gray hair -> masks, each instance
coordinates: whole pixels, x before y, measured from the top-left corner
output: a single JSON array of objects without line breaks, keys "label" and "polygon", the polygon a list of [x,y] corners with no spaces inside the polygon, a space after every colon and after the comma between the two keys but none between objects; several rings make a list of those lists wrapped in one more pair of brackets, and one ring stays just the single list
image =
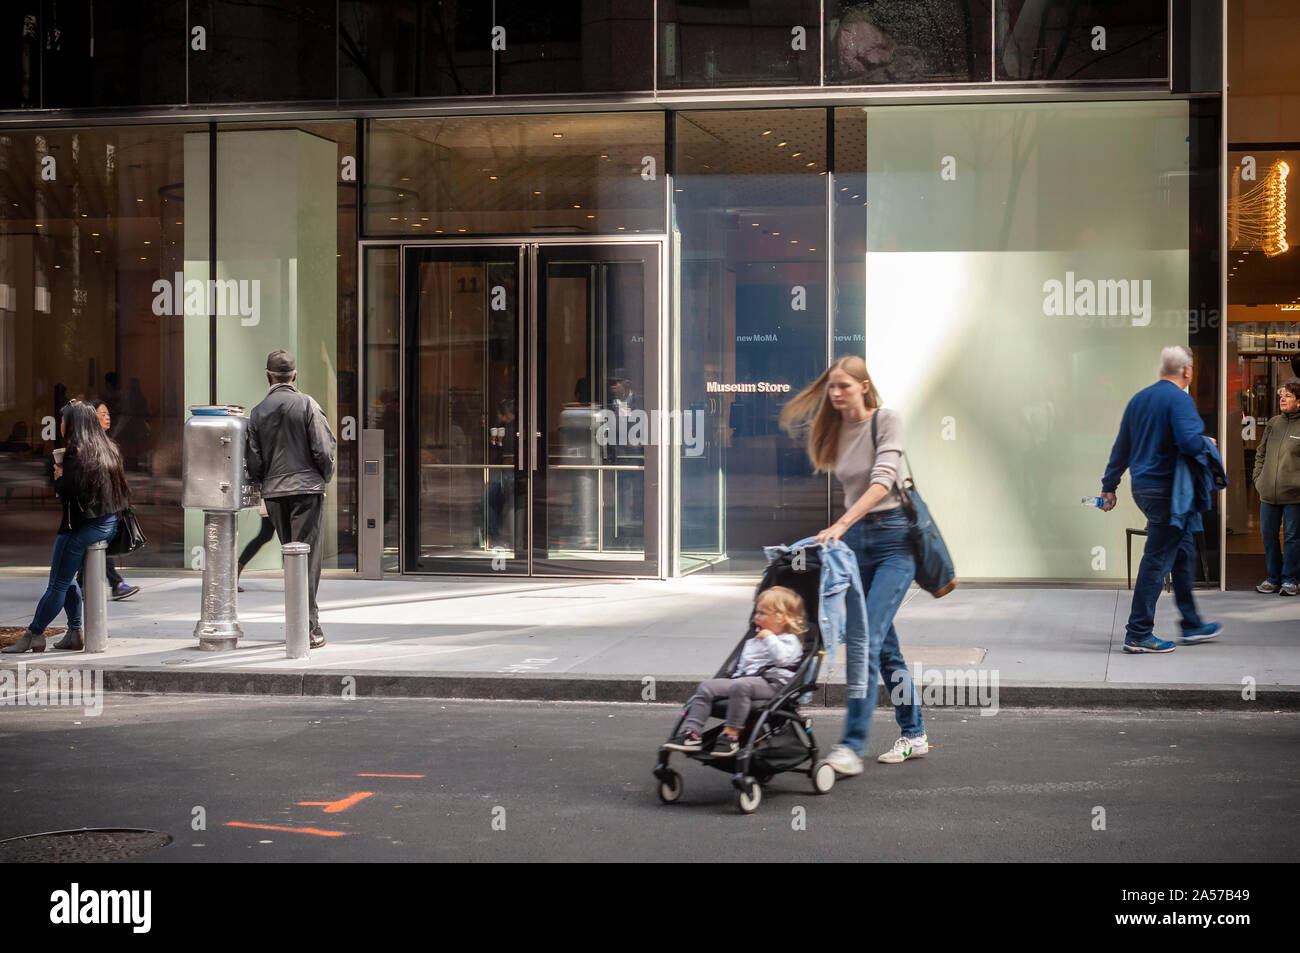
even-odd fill
[{"label": "gray hair", "polygon": [[1193,367],[1193,356],[1191,351],[1187,346],[1176,345],[1166,347],[1162,350],[1161,359],[1161,368],[1160,373],[1162,377],[1170,377],[1178,375],[1185,368]]}]

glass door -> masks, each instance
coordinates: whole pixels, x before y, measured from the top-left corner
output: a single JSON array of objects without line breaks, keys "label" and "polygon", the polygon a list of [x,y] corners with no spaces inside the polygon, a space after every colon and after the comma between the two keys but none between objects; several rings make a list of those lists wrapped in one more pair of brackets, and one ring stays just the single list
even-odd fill
[{"label": "glass door", "polygon": [[405,374],[406,418],[404,565],[407,572],[527,574],[527,487],[520,412],[523,385],[520,282],[523,249],[517,245],[471,247],[408,247],[405,252],[406,324]]},{"label": "glass door", "polygon": [[661,418],[658,356],[660,244],[610,243],[406,247],[404,254],[405,336],[404,362],[405,428],[403,563],[405,571],[466,574],[659,575],[659,445],[668,425]]},{"label": "glass door", "polygon": [[530,334],[532,453],[530,464],[532,495],[532,571],[536,574],[658,575],[659,450],[668,425],[661,418],[659,375],[659,300],[660,244],[531,245],[534,281]]}]

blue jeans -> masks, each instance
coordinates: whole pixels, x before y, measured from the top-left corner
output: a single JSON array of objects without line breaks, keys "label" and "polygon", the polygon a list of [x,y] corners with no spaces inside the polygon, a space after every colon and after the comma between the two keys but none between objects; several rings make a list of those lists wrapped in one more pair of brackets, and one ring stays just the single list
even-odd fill
[{"label": "blue jeans", "polygon": [[[1300,582],[1300,503],[1276,504],[1261,502],[1261,529],[1265,550],[1268,580],[1276,585]],[[1279,530],[1283,530],[1282,543],[1279,547]]]},{"label": "blue jeans", "polygon": [[915,560],[907,535],[908,521],[900,509],[873,521],[860,521],[845,534],[842,541],[851,547],[856,557],[866,597],[868,644],[864,646],[846,645],[847,679],[849,689],[848,710],[841,742],[861,756],[866,750],[878,689],[877,678],[883,675],[886,690],[895,704],[895,714],[902,736],[916,738],[925,734],[921,707],[912,682],[911,673],[902,655],[893,619],[915,575]]},{"label": "blue jeans", "polygon": [[1166,575],[1171,575],[1175,599],[1182,616],[1181,625],[1184,631],[1202,626],[1193,598],[1194,569],[1196,562],[1196,548],[1192,531],[1189,526],[1179,529],[1170,524],[1171,489],[1142,489],[1134,487],[1132,493],[1134,500],[1147,518],[1147,538],[1135,583],[1130,617],[1126,627],[1126,642],[1142,642],[1153,635],[1156,606]]},{"label": "blue jeans", "polygon": [[75,580],[88,547],[95,542],[110,540],[116,532],[117,514],[111,514],[86,522],[76,530],[58,535],[54,544],[50,575],[46,590],[38,604],[32,621],[28,628],[32,634],[41,635],[61,610],[66,612],[69,628],[82,629],[82,594]]}]

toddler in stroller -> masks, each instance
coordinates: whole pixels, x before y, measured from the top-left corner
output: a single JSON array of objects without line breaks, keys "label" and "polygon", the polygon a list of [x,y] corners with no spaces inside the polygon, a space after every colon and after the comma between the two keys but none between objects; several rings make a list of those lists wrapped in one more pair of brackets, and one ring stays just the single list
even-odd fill
[{"label": "toddler in stroller", "polygon": [[[662,800],[669,804],[679,799],[683,789],[681,776],[667,765],[674,751],[731,774],[740,811],[753,814],[761,800],[761,787],[779,773],[793,770],[809,777],[817,794],[829,792],[835,780],[834,768],[820,758],[810,722],[798,710],[797,701],[815,687],[824,650],[818,620],[820,568],[820,547],[810,547],[802,553],[786,552],[771,562],[760,584],[747,633],[712,679],[703,681],[682,712],[668,741],[659,748],[659,762],[654,771]],[[710,715],[723,718],[723,724],[707,730],[703,728]]]}]

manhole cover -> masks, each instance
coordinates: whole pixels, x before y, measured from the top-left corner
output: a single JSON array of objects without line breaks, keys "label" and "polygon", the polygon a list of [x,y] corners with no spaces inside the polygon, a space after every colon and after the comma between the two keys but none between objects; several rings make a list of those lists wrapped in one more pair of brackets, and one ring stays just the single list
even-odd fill
[{"label": "manhole cover", "polygon": [[[0,647],[7,647],[19,641],[27,631],[26,627],[4,626],[0,628]],[[65,632],[67,628],[57,627],[52,627],[45,630],[47,642],[52,638],[56,638]]]},{"label": "manhole cover", "polygon": [[0,863],[38,862],[43,863],[79,863],[116,861],[144,854],[168,845],[173,839],[171,835],[157,831],[141,829],[82,829],[26,835],[0,841]]}]

